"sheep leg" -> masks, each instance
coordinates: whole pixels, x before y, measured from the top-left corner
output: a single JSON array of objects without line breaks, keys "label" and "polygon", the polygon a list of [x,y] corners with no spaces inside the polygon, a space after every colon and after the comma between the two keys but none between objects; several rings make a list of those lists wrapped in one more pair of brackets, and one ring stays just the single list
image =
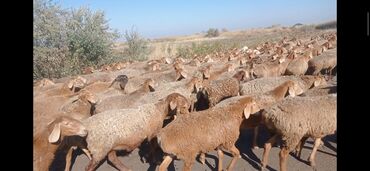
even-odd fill
[{"label": "sheep leg", "polygon": [[280,166],[280,171],[287,171],[286,165],[287,161],[287,159],[289,152],[288,147],[282,147],[281,151],[279,152],[280,164],[279,162]]},{"label": "sheep leg", "polygon": [[112,150],[114,151],[110,151],[108,154],[108,159],[111,163],[112,162],[113,165],[121,171],[126,171],[127,169],[127,171],[131,170],[127,167],[121,162],[119,160],[116,154],[116,151]]},{"label": "sheep leg", "polygon": [[77,146],[72,146],[68,151],[66,156],[66,160],[65,171],[69,171],[70,169],[72,157],[73,148],[74,150],[76,147]]},{"label": "sheep leg", "polygon": [[268,161],[269,153],[272,147],[272,146],[276,141],[278,135],[273,135],[264,145],[264,150],[261,163],[261,170],[265,169],[267,165]]},{"label": "sheep leg", "polygon": [[224,155],[222,151],[223,150],[217,149],[218,159],[218,171],[222,171],[223,165],[222,167],[222,163]]},{"label": "sheep leg", "polygon": [[201,152],[199,158],[200,161],[204,166],[205,162],[205,153]]},{"label": "sheep leg", "polygon": [[184,164],[183,171],[191,171],[191,167],[192,168],[194,162],[195,156],[187,159],[184,159]]},{"label": "sheep leg", "polygon": [[308,137],[304,137],[298,142],[300,143],[296,146],[295,153],[296,157],[300,158],[301,156],[302,149],[306,140],[308,139]]},{"label": "sheep leg", "polygon": [[229,171],[233,170],[233,168],[238,158],[241,158],[239,150],[234,146],[236,145],[231,145],[233,146],[229,149],[233,156],[233,158],[229,164],[226,170]]},{"label": "sheep leg", "polygon": [[314,142],[314,146],[312,151],[310,155],[308,161],[311,163],[309,164],[313,167],[314,171],[316,166],[315,159],[316,152],[321,143],[321,138],[316,138]]},{"label": "sheep leg", "polygon": [[94,171],[94,170],[98,164],[98,161],[97,161],[93,159],[91,160],[90,161],[88,165],[85,169],[85,171]]},{"label": "sheep leg", "polygon": [[167,157],[166,155],[163,161],[160,165],[159,167],[159,171],[163,171],[167,170],[167,169],[169,165],[172,161],[173,160],[172,157],[167,155]]},{"label": "sheep leg", "polygon": [[259,128],[257,125],[254,129],[254,133],[252,146],[254,149],[258,149],[259,148],[257,144],[257,140]]},{"label": "sheep leg", "polygon": [[91,154],[87,149],[83,148],[82,149],[85,154],[86,154],[90,161],[91,159],[92,161],[92,157]]}]

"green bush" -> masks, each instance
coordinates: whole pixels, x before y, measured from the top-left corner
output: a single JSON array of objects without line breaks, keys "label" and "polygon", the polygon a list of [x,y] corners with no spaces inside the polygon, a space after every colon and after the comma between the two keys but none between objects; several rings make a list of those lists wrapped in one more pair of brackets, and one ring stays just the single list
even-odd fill
[{"label": "green bush", "polygon": [[207,32],[205,36],[208,37],[216,37],[220,35],[219,30],[218,29],[210,28]]},{"label": "green bush", "polygon": [[330,29],[337,28],[337,22],[335,21],[332,21],[328,22],[316,25],[315,29],[322,29],[320,30]]},{"label": "green bush", "polygon": [[128,58],[130,60],[134,60],[143,61],[148,59],[148,56],[151,51],[151,50],[148,45],[148,41],[141,37],[139,33],[136,29],[132,28],[130,31],[126,30],[124,35],[128,47],[124,49],[124,53],[127,59]]},{"label": "green bush", "polygon": [[33,47],[34,51],[33,58],[33,73],[34,79],[47,78],[58,78],[70,75],[80,74],[82,69],[87,66],[97,66],[112,60],[112,43],[120,36],[117,32],[110,29],[104,14],[102,11],[93,12],[87,8],[83,8],[68,10],[63,9],[57,4],[47,0],[34,0],[34,13],[33,18],[34,22]]}]

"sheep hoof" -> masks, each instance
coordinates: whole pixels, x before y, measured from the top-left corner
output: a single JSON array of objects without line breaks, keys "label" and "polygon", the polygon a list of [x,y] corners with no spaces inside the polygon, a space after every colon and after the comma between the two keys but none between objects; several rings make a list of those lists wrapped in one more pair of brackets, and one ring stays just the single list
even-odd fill
[{"label": "sheep hoof", "polygon": [[259,147],[255,145],[254,147],[253,145],[253,149],[259,149]]},{"label": "sheep hoof", "polygon": [[267,170],[266,167],[262,167],[261,165],[260,170],[261,171],[266,171]]}]

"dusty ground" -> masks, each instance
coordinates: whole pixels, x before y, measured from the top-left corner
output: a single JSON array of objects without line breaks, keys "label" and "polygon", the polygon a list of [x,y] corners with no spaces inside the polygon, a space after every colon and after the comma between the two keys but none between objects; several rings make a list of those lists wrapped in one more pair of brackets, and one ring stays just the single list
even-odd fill
[{"label": "dusty ground", "polygon": [[[236,171],[259,170],[260,159],[262,158],[263,148],[257,149],[251,149],[251,143],[250,141],[252,137],[251,131],[247,130],[242,132],[237,144],[237,146],[241,153],[242,158],[238,160],[234,169]],[[336,137],[335,135],[329,136],[323,139],[325,145],[320,147],[317,153],[316,160],[317,166],[317,170],[322,171],[333,171],[337,170],[337,154],[336,150],[337,148]],[[288,170],[297,171],[313,170],[306,161],[312,149],[313,139],[308,139],[305,144],[302,153],[302,160],[296,158],[292,155],[289,156],[288,161]],[[139,150],[137,149],[128,155],[119,157],[121,161],[134,171],[155,171],[156,165],[152,166],[148,163],[144,163],[140,161]],[[193,166],[192,170],[209,171],[217,170],[217,163],[218,161],[216,152],[211,152],[206,155],[206,164],[203,165],[197,160]],[[269,164],[266,170],[274,171],[279,170],[279,159],[278,154],[280,149],[275,146],[271,151],[269,159]],[[77,171],[84,170],[88,162],[88,158],[83,154],[77,155],[77,151],[75,161],[72,168],[72,171]],[[182,170],[183,162],[179,160],[175,160],[168,168],[169,171]],[[116,171],[116,169],[109,164],[108,164],[106,159],[99,167],[96,171]],[[266,141],[269,135],[262,129],[261,137],[259,139],[259,146],[263,147],[262,143]],[[223,164],[224,170],[232,159],[229,153],[225,153]],[[55,170],[64,170],[63,166],[64,162],[58,162],[58,169],[52,169]]]}]

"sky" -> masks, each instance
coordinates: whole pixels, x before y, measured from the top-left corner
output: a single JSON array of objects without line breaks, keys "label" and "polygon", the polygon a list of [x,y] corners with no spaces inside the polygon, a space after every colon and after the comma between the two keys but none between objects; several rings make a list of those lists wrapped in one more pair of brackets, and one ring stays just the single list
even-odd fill
[{"label": "sky", "polygon": [[336,0],[181,0],[85,0],[59,0],[60,5],[64,8],[71,8],[88,7],[94,11],[100,10],[104,11],[109,22],[110,27],[117,30],[122,33],[126,30],[134,26],[141,35],[147,38],[156,38],[180,35],[189,35],[201,32],[213,28],[232,30],[267,27],[276,24],[286,26],[290,26],[297,23],[308,24],[312,24],[335,20],[337,15],[336,6]]}]

